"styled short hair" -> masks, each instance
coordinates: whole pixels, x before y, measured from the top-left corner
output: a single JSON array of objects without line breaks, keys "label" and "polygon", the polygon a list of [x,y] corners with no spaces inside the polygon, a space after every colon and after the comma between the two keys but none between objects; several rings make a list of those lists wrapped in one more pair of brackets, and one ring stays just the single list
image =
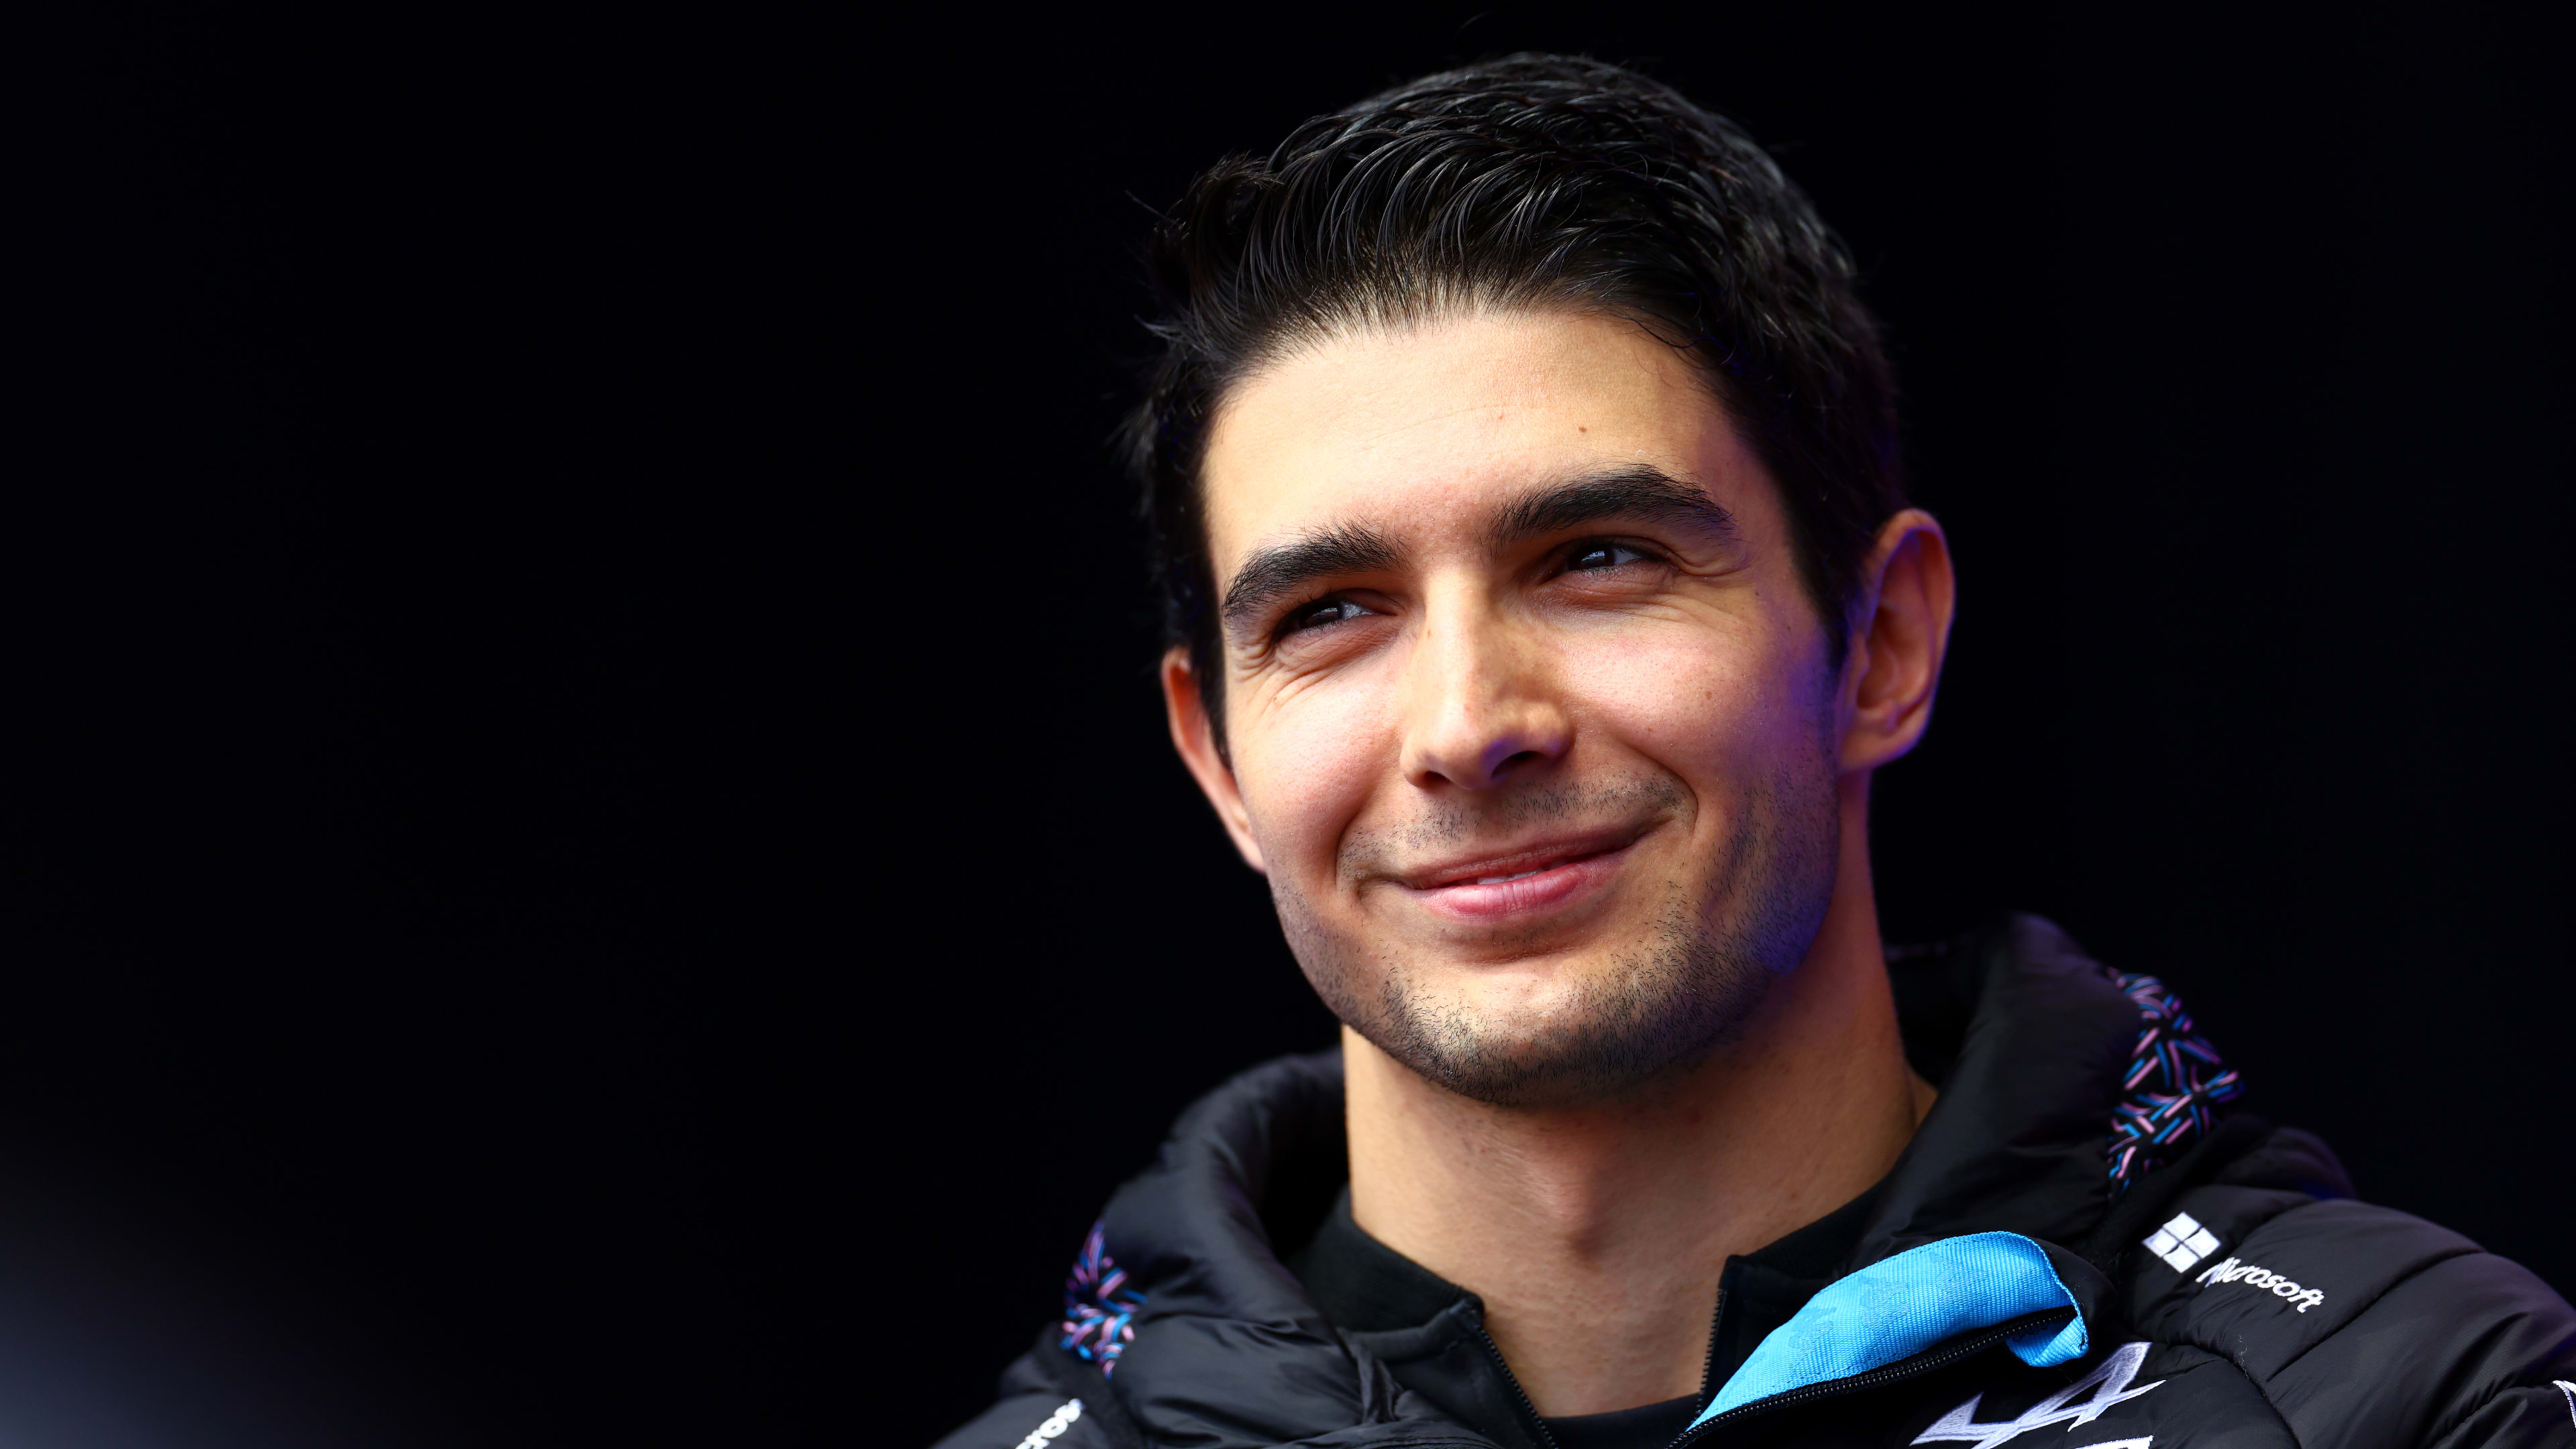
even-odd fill
[{"label": "styled short hair", "polygon": [[1286,350],[1355,326],[1399,324],[1460,310],[1565,308],[1632,319],[1690,354],[1781,491],[1801,580],[1826,625],[1833,665],[1842,664],[1861,571],[1882,523],[1903,505],[1892,383],[1875,322],[1857,298],[1850,256],[1804,196],[1745,132],[1654,80],[1585,58],[1523,54],[1427,77],[1303,124],[1265,158],[1233,155],[1197,177],[1152,232],[1147,263],[1160,314],[1147,324],[1162,345],[1120,443],[1142,490],[1167,645],[1189,650],[1221,751],[1225,748],[1222,649],[1200,476],[1209,423],[1229,387]]}]

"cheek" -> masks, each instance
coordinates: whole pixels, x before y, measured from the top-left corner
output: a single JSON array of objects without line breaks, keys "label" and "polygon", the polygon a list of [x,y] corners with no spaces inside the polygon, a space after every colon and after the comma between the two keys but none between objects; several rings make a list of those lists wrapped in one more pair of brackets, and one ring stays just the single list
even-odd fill
[{"label": "cheek", "polygon": [[1343,837],[1389,772],[1395,749],[1387,698],[1373,670],[1358,670],[1326,682],[1310,682],[1279,698],[1247,701],[1231,742],[1238,781],[1251,829],[1271,870],[1306,876],[1328,874]]},{"label": "cheek", "polygon": [[1584,711],[1623,742],[1702,789],[1785,751],[1813,748],[1815,711],[1823,687],[1821,648],[1774,620],[1731,620],[1719,627],[1655,630],[1575,651],[1565,675],[1585,700]]}]

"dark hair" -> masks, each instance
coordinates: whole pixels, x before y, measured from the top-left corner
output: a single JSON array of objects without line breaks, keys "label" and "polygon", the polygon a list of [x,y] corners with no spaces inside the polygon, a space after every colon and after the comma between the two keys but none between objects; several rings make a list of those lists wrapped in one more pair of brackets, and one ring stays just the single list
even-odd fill
[{"label": "dark hair", "polygon": [[1189,648],[1223,750],[1222,656],[1199,480],[1208,423],[1227,387],[1288,347],[1351,325],[1411,320],[1452,308],[1560,306],[1630,318],[1691,353],[1782,492],[1800,573],[1841,664],[1858,577],[1880,525],[1904,503],[1896,455],[1892,379],[1847,254],[1805,197],[1743,131],[1655,81],[1590,59],[1523,54],[1421,79],[1300,126],[1266,158],[1228,157],[1197,178],[1153,231],[1147,261],[1162,315],[1148,325],[1164,346],[1123,434],[1123,452],[1142,486],[1167,644]]}]

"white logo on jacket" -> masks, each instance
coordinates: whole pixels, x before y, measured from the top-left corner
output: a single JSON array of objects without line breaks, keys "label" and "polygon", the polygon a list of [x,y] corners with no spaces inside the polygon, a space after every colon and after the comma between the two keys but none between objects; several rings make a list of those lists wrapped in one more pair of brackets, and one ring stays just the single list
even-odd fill
[{"label": "white logo on jacket", "polygon": [[2256,1289],[2267,1289],[2277,1296],[2295,1304],[2302,1315],[2310,1308],[2321,1304],[2324,1296],[2322,1290],[2302,1287],[2298,1282],[2258,1266],[2240,1263],[2238,1259],[2230,1257],[2202,1273],[2197,1281],[2203,1284],[2225,1284],[2241,1282]]},{"label": "white logo on jacket", "polygon": [[1057,1409],[1019,1442],[1015,1449],[1039,1449],[1063,1434],[1082,1415],[1082,1401],[1075,1397]]},{"label": "white logo on jacket", "polygon": [[2143,1246],[2178,1272],[2184,1272],[2219,1248],[2221,1241],[2188,1214],[2179,1213],[2143,1241]]},{"label": "white logo on jacket", "polygon": [[[1926,1429],[1911,1443],[1968,1442],[1976,1449],[1990,1449],[2031,1430],[2062,1423],[2070,1430],[2093,1421],[2109,1408],[2160,1387],[2161,1379],[2133,1389],[2129,1387],[2150,1346],[2143,1341],[2121,1345],[2088,1375],[2008,1421],[1978,1422],[1974,1416],[1983,1394],[1973,1396]],[[2147,1439],[2119,1441],[2121,1445],[2145,1449]],[[2089,1394],[2089,1401],[2079,1404],[2073,1401]],[[2111,1444],[2087,1449],[2116,1449]]]}]

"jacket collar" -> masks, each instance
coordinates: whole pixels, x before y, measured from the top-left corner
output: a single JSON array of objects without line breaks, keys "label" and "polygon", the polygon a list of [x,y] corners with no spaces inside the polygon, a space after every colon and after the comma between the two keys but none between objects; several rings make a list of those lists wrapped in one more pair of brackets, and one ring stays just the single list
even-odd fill
[{"label": "jacket collar", "polygon": [[2013,1232],[2045,1242],[2076,1243],[2105,1212],[2112,1187],[2105,1168],[2112,1123],[2139,1035],[2139,1007],[2112,974],[2045,919],[2024,915],[1944,947],[1892,953],[1891,971],[1909,1058],[1941,1095],[1889,1175],[1852,1265],[1859,1267],[1934,1239],[1982,1231]]},{"label": "jacket collar", "polygon": [[[1445,1353],[1469,1379],[1481,1329],[1472,1297],[1450,1301],[1414,1329],[1344,1334],[1328,1320],[1281,1258],[1313,1235],[1348,1175],[1338,1053],[1279,1059],[1237,1077],[1186,1111],[1150,1169],[1120,1190],[1105,1212],[1095,1282],[1116,1271],[1129,1298],[1100,1355],[1120,1404],[1153,1435],[1218,1446],[1272,1444],[1369,1424],[1443,1426],[1460,1418],[1507,1442],[1532,1442],[1526,1418],[1490,1383],[1467,1403],[1430,1404],[1390,1373],[1386,1358]],[[2008,1232],[2038,1242],[2089,1320],[2108,1285],[2060,1245],[2078,1241],[2103,1215],[2112,1193],[2104,1159],[2141,1029],[2139,1003],[2052,924],[2026,915],[1942,948],[1890,954],[1909,1059],[1942,1089],[1940,1099],[1873,1198],[1846,1273],[1940,1239]],[[1101,1326],[1069,1287],[1067,1333]]]}]

